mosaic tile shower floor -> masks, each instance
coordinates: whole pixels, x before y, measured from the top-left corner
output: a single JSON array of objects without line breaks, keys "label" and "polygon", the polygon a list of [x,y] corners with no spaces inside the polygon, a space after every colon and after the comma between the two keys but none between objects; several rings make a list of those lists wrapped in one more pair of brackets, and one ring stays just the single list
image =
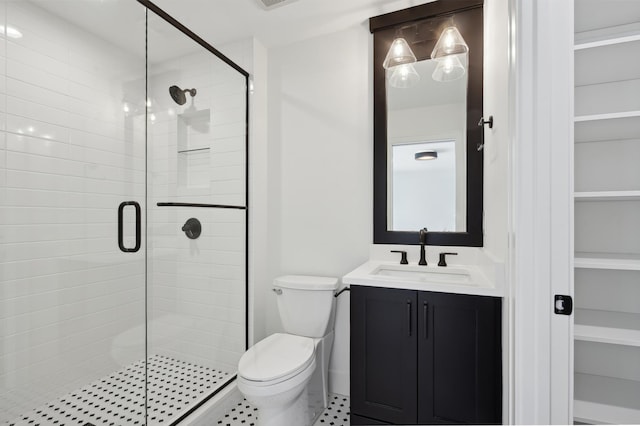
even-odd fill
[{"label": "mosaic tile shower floor", "polygon": [[[69,426],[82,425],[105,426],[144,425],[144,412],[145,361],[139,361],[108,376],[61,397],[34,410],[9,423],[10,426]],[[230,374],[168,357],[156,355],[148,359],[149,389],[148,413],[150,425],[169,425],[180,417],[196,403],[232,377]]]}]

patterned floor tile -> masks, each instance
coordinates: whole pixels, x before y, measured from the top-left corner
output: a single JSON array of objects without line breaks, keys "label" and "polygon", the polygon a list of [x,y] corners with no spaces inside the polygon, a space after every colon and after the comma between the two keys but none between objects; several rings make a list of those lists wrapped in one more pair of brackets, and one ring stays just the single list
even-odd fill
[{"label": "patterned floor tile", "polygon": [[[316,421],[314,426],[350,426],[349,413],[349,398],[338,394],[329,394],[329,406],[324,410]],[[257,421],[257,408],[253,407],[244,399],[218,420],[217,426],[255,426]],[[284,426],[298,426],[296,425],[281,425]]]},{"label": "patterned floor tile", "polygon": [[140,361],[51,402],[23,415],[15,421],[8,424],[12,426],[73,426],[103,426],[144,425],[144,416],[145,370],[148,369],[148,425],[168,425],[180,417],[188,410],[228,380],[232,376],[226,373],[168,357],[156,355],[149,358],[148,362]]}]

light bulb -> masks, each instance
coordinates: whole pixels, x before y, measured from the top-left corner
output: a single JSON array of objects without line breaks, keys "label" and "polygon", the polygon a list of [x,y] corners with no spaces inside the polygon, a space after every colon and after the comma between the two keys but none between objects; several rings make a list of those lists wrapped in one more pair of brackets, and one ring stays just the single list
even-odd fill
[{"label": "light bulb", "polygon": [[445,29],[438,40],[431,54],[431,59],[440,59],[450,55],[464,54],[468,52],[468,46],[457,28],[452,26]]},{"label": "light bulb", "polygon": [[444,61],[443,67],[443,71],[448,74],[450,74],[453,70],[454,66],[453,61],[451,57],[447,57]]},{"label": "light bulb", "polygon": [[447,31],[446,35],[445,36],[444,44],[447,51],[450,52],[454,45],[454,38],[450,31]]},{"label": "light bulb", "polygon": [[405,64],[393,68],[388,71],[392,71],[391,75],[389,78],[389,83],[392,87],[399,88],[408,88],[413,86],[420,81],[420,77],[415,69],[412,64]]},{"label": "light bulb", "polygon": [[383,63],[383,68],[388,69],[405,64],[415,63],[417,60],[415,55],[404,38],[396,38],[392,43]]},{"label": "light bulb", "polygon": [[[463,77],[466,73],[465,67],[461,61],[459,55],[450,55],[442,58],[436,61],[437,65],[431,77],[436,81],[443,82],[453,81]],[[463,54],[463,60],[465,59]]]}]

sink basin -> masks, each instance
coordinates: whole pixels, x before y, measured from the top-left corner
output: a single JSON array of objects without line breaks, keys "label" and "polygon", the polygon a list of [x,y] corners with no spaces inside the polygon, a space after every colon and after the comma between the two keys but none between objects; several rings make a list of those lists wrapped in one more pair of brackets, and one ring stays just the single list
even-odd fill
[{"label": "sink basin", "polygon": [[474,285],[469,271],[461,268],[441,268],[437,270],[433,269],[429,270],[424,267],[407,267],[387,265],[381,265],[373,271],[372,275],[383,277],[391,277],[399,279],[403,281],[453,283],[467,285]]},{"label": "sink basin", "polygon": [[[341,281],[347,285],[354,285],[414,290],[503,297],[503,285],[495,280],[494,276],[490,274],[491,270],[479,262],[475,264],[455,264],[444,267],[440,267],[432,262],[426,266],[421,266],[414,263],[407,265],[400,264],[396,261],[380,260],[369,260],[344,276]],[[503,272],[502,266],[496,263],[493,267],[497,276],[502,276]]]}]

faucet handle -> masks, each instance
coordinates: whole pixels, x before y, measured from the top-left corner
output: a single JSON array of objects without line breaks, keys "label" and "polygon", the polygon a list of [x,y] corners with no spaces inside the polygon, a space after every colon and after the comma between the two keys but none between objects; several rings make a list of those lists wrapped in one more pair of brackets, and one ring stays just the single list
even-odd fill
[{"label": "faucet handle", "polygon": [[401,253],[401,259],[400,264],[406,265],[407,264],[408,264],[407,256],[407,252],[406,251],[396,250],[392,250],[389,252],[396,253]]},{"label": "faucet handle", "polygon": [[440,253],[439,254],[439,259],[438,266],[445,267],[447,266],[446,259],[446,255],[456,255],[459,253],[442,252]]}]

